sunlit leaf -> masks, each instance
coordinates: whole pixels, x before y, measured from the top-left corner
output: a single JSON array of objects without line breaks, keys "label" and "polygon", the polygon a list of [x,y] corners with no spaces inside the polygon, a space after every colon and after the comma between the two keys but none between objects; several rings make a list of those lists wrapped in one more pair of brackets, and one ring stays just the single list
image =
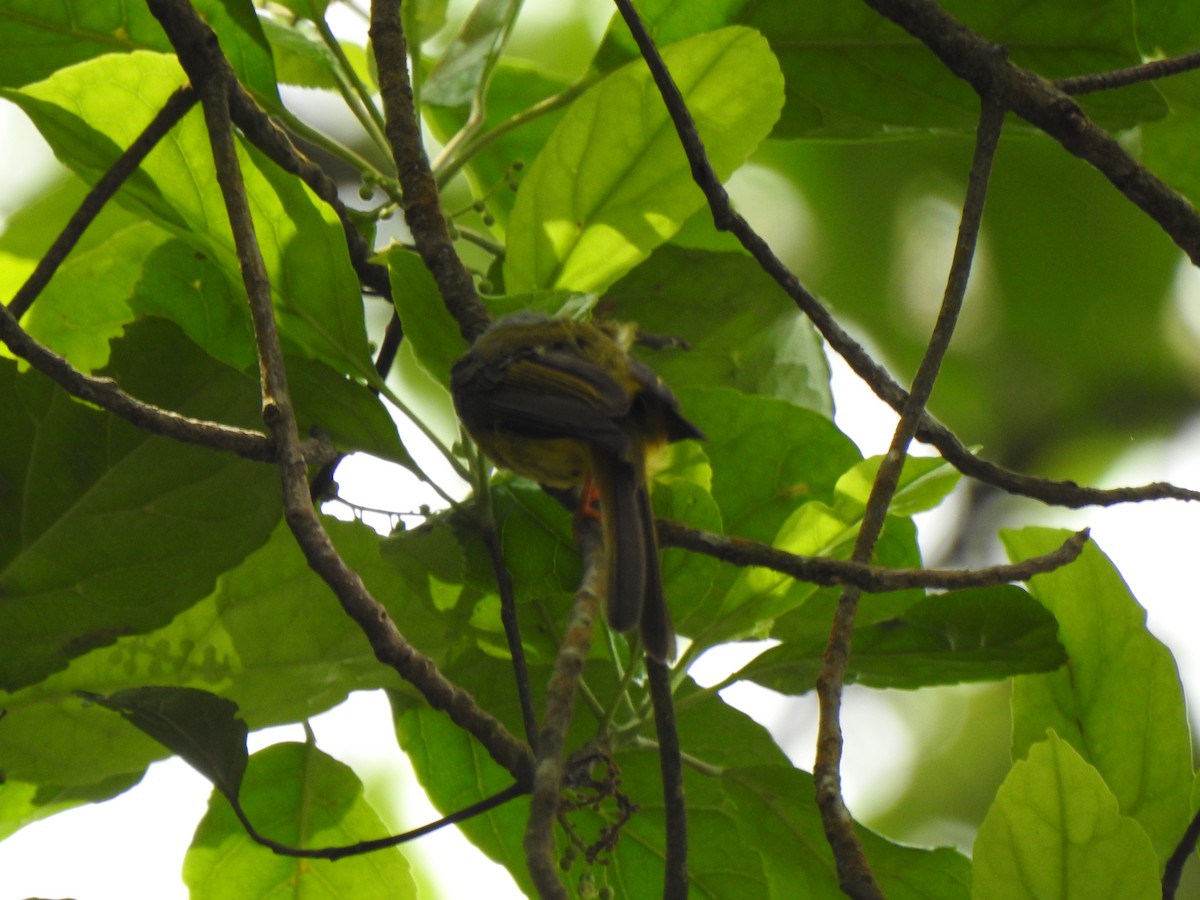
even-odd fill
[{"label": "sunlit leaf", "polygon": [[[1171,853],[1190,816],[1191,742],[1177,666],[1168,649],[1146,629],[1146,614],[1107,557],[1091,542],[1073,563],[1053,572],[1032,577],[1030,592],[1054,614],[1060,625],[1059,637],[1068,654],[1067,666],[1050,674],[1020,677],[1014,683],[1013,757],[1020,758],[1052,728],[1096,769],[1116,797],[1122,813],[1139,821],[1162,858]],[[1011,557],[1024,558],[1052,551],[1069,533],[1041,527],[1001,533]]]},{"label": "sunlit leaf", "polygon": [[[550,287],[601,291],[672,235],[703,202],[664,106],[645,64],[634,63],[613,73],[574,102],[523,179],[510,222],[504,269],[505,287],[510,292]],[[760,35],[746,29],[730,27],[666,47],[663,55],[688,105],[718,176],[728,177],[770,130],[782,101],[782,86],[776,62]]]},{"label": "sunlit leaf", "polygon": [[972,895],[977,900],[1020,900],[1031,898],[1151,900],[1163,895],[1158,880],[1158,862],[1148,837],[1137,821],[1119,812],[1117,800],[1097,770],[1086,762],[1070,745],[1051,731],[1049,738],[1030,747],[1027,759],[1016,762],[980,828],[975,844]]},{"label": "sunlit leaf", "polygon": [[[315,896],[412,899],[419,895],[407,860],[397,847],[336,860],[286,858],[252,842],[223,797],[214,795],[184,861],[183,876],[194,897],[229,898],[287,893]],[[296,847],[341,846],[388,835],[387,826],[362,797],[363,784],[349,768],[308,744],[276,744],[251,756],[241,797],[241,806],[258,831],[275,840]]]}]

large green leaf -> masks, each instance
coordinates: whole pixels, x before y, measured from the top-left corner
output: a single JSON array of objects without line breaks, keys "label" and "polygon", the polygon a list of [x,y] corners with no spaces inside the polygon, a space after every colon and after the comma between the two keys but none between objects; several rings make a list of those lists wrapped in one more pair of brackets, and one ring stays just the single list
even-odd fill
[{"label": "large green leaf", "polygon": [[[233,700],[250,728],[257,729],[312,716],[341,702],[353,690],[398,686],[396,674],[379,665],[359,628],[342,611],[324,583],[312,572],[288,529],[281,523],[269,541],[220,579],[216,591],[166,625],[147,634],[125,637],[74,660],[66,669],[14,694],[0,694],[0,705],[9,711],[0,734],[0,755],[11,782],[0,795],[15,797],[10,805],[0,804],[0,832],[73,803],[105,799],[130,787],[150,762],[166,755],[167,751],[107,711],[77,702],[74,693],[123,691],[148,685],[203,689]],[[444,626],[412,598],[410,590],[379,557],[379,536],[360,523],[325,522],[339,552],[403,624],[405,635],[422,647],[437,651]]]},{"label": "large green leaf", "polygon": [[[863,4],[829,4],[814,0],[798,0],[785,4],[749,0],[706,0],[687,4],[648,0],[637,7],[660,47],[726,24],[742,23],[759,29],[769,40],[787,79],[787,100],[776,137],[873,138],[917,131],[973,129],[979,109],[975,92],[945,68],[920,42]],[[988,40],[1004,46],[1014,61],[1051,79],[1100,71],[1141,63],[1135,26],[1143,17],[1129,0],[1068,0],[1030,5],[1019,0],[995,0],[983,4],[966,0],[950,0],[940,5]],[[1153,88],[1139,84],[1135,88],[1097,93],[1083,99],[1086,109],[1109,128],[1123,128],[1166,115],[1167,107]],[[607,68],[638,55],[625,24],[616,18],[597,59]],[[1180,30],[1167,27],[1158,15],[1153,33],[1172,32],[1172,44],[1180,44]],[[1182,26],[1183,16],[1168,25]]]},{"label": "large green leaf", "polygon": [[[346,79],[340,61],[311,24],[302,20],[294,23],[286,23],[274,18],[263,18],[261,22],[264,34],[270,45],[279,83],[319,89],[340,90]],[[341,42],[341,50],[358,75],[366,81],[370,80],[370,68],[364,48],[356,44]]]},{"label": "large green leaf", "polygon": [[[878,688],[911,689],[934,685],[1005,679],[1015,674],[1053,670],[1065,662],[1065,653],[1056,638],[1057,623],[1051,614],[1019,588],[1004,586],[995,588],[963,590],[930,596],[906,609],[899,616],[856,629],[845,681]],[[739,676],[785,694],[801,694],[813,690],[822,666],[830,624],[828,620],[805,641],[794,638],[761,654],[740,672]]]},{"label": "large green leaf", "polygon": [[[377,378],[370,361],[358,281],[348,259],[344,234],[337,217],[298,180],[279,169],[254,148],[239,144],[239,162],[254,214],[258,241],[268,270],[280,329],[286,343],[305,355],[325,361],[339,371],[371,382]],[[184,78],[175,59],[159,54],[138,52],[125,56],[99,58],[57,73],[48,80],[5,94],[28,113],[61,160],[88,181],[93,183],[134,138]],[[149,155],[116,198],[181,237],[192,251],[219,268],[231,284],[241,285],[240,269],[221,193],[217,185],[202,115],[196,109]],[[178,297],[168,293],[160,298],[160,313],[188,323],[196,318],[189,291]]]},{"label": "large green leaf", "polygon": [[[683,388],[678,392],[685,412],[708,436],[701,446],[712,470],[712,497],[719,511],[709,520],[721,522],[726,534],[776,545],[791,552],[816,554],[827,552],[832,542],[852,528],[849,523],[831,518],[832,531],[812,527],[788,528],[788,524],[807,507],[825,509],[840,474],[860,460],[854,445],[825,417],[782,400],[743,394],[727,389]],[[800,604],[814,589],[787,576],[766,570],[722,566],[707,595],[682,603],[683,630],[703,646],[766,632],[775,618]],[[745,465],[746,454],[757,461],[753,469]]]},{"label": "large green leaf", "polygon": [[[684,4],[669,0],[639,0],[635,5],[640,18],[657,45],[663,47],[683,39],[741,21],[749,0],[697,0]],[[639,56],[639,50],[623,18],[614,15],[603,43],[597,52],[596,63],[607,70]]]},{"label": "large green leaf", "polygon": [[[664,106],[645,65],[636,62],[613,73],[574,102],[524,178],[509,224],[504,271],[507,292],[562,286],[577,290],[603,290],[671,236],[703,202]],[[743,28],[730,28],[689,39],[666,49],[664,57],[691,111],[718,177],[727,178],[770,131],[782,100],[782,85],[776,63],[761,35]]]},{"label": "large green leaf", "polygon": [[[64,67],[105,54],[146,49],[171,52],[168,39],[145,3],[98,3],[87,0],[68,0],[58,3],[45,3],[38,0],[0,0],[0,87],[18,86],[39,80]],[[271,57],[251,0],[196,0],[193,4],[217,34],[222,49],[241,81],[267,103],[279,104]]]},{"label": "large green leaf", "polygon": [[[1059,636],[1068,654],[1067,666],[1053,673],[1017,678],[1014,687],[1014,757],[1022,757],[1052,728],[1095,768],[1119,801],[1121,813],[1135,818],[1148,833],[1160,857],[1165,859],[1178,841],[1190,817],[1191,743],[1178,671],[1168,649],[1146,629],[1146,615],[1106,556],[1090,542],[1075,562],[1061,569],[1032,578],[1030,592],[1053,612],[1060,625]],[[1024,558],[1052,550],[1068,536],[1067,532],[1039,527],[1001,533],[1010,556]]]},{"label": "large green leaf", "polygon": [[643,355],[669,385],[727,386],[748,393],[759,393],[784,399],[832,417],[833,403],[829,388],[829,370],[819,336],[775,282],[745,255],[686,249],[665,244],[606,292],[597,311],[602,316],[637,322],[646,333],[682,338],[689,344],[686,352],[669,351]]},{"label": "large green leaf", "polygon": [[[225,798],[215,792],[184,862],[183,875],[193,897],[214,900],[281,895],[399,899],[418,897],[408,861],[397,847],[335,861],[282,857],[250,840]],[[309,744],[287,743],[274,745],[251,756],[241,796],[241,806],[259,833],[293,847],[341,846],[388,835],[387,826],[362,797],[363,785],[353,771]]]},{"label": "large green leaf", "polygon": [[973,896],[976,900],[1097,900],[1151,900],[1161,897],[1157,858],[1146,834],[1135,819],[1121,814],[1116,799],[1102,777],[1074,748],[1051,731],[1049,738],[1030,747],[1028,758],[1015,764],[979,830],[974,849]]},{"label": "large green leaf", "polygon": [[[210,591],[216,577],[265,540],[280,512],[278,480],[270,467],[148,433],[74,401],[38,373],[19,373],[14,364],[0,362],[6,404],[0,404],[0,480],[9,514],[0,519],[0,642],[0,685],[9,690],[36,681],[94,647],[159,626]],[[254,382],[198,353],[173,327],[161,323],[141,326],[116,345],[110,370],[132,394],[192,416],[248,426],[258,419],[258,392]]]}]

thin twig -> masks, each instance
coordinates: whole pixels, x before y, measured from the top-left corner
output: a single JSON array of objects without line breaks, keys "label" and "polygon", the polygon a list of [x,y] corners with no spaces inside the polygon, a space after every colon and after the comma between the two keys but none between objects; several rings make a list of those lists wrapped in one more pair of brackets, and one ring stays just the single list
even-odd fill
[{"label": "thin twig", "polygon": [[343,561],[323,528],[309,498],[304,459],[288,390],[282,350],[274,319],[268,275],[256,241],[250,209],[240,171],[227,100],[235,80],[227,60],[220,56],[220,65],[212,66],[208,52],[217,39],[185,0],[148,0],[149,8],[163,26],[186,72],[202,95],[218,181],[226,205],[250,306],[262,376],[263,414],[278,447],[286,520],[310,567],[330,586],[346,613],[359,625],[379,660],[417,688],[433,708],[445,711],[455,723],[478,739],[488,753],[522,785],[531,784],[533,757],[527,745],[513,737],[501,723],[478,706],[471,695],[441,675],[434,663],[405,641],[385,608],[368,592],[360,576]]},{"label": "thin twig", "polygon": [[1200,68],[1200,51],[1160,60],[1157,60],[1105,72],[1093,73],[1074,77],[1057,79],[1054,84],[1065,93],[1075,96],[1096,91],[1113,89],[1184,73]]},{"label": "thin twig", "polygon": [[400,834],[357,842],[352,844],[319,848],[299,848],[272,839],[261,834],[254,826],[236,798],[229,799],[234,813],[250,838],[280,856],[295,858],[324,859],[332,861],[373,852],[410,842],[445,827],[459,823],[490,811],[527,792],[527,788],[515,782],[505,789],[464,808],[418,828]]},{"label": "thin twig", "polygon": [[111,198],[157,144],[197,102],[198,97],[191,87],[185,85],[174,92],[147,126],[93,186],[61,232],[38,262],[34,270],[8,304],[8,311],[19,321],[78,242],[87,228]]},{"label": "thin twig", "polygon": [[363,125],[365,130],[381,151],[386,152],[387,142],[384,133],[385,124],[383,116],[374,103],[371,92],[361,79],[346,55],[344,50],[322,15],[315,15],[313,20],[324,42],[336,59],[340,72],[348,82],[347,89],[342,93],[348,105]]},{"label": "thin twig", "polygon": [[654,710],[663,790],[666,837],[663,900],[686,900],[689,889],[687,820],[680,744],[674,707],[670,666],[646,656],[647,677]]},{"label": "thin twig", "polygon": [[495,519],[491,493],[487,484],[488,466],[480,457],[477,467],[479,478],[475,491],[483,540],[488,550],[497,583],[501,606],[501,618],[509,649],[526,738],[536,752],[538,731],[527,664],[517,614],[514,587],[511,574],[505,560]]},{"label": "thin twig", "polygon": [[[273,463],[276,459],[275,442],[262,432],[189,417],[136,399],[127,393],[111,378],[91,376],[76,369],[66,360],[36,341],[23,330],[6,307],[0,304],[0,338],[14,355],[27,361],[34,368],[53,380],[71,395],[95,405],[151,433],[183,442],[233,453],[244,458]],[[309,463],[320,465],[337,455],[329,441],[314,439],[303,444],[303,451]]]},{"label": "thin twig", "polygon": [[443,186],[471,159],[481,151],[505,135],[541,117],[567,105],[599,80],[599,76],[587,77],[515,114],[488,131],[475,137],[452,155],[444,153],[444,160],[435,169],[438,184]]},{"label": "thin twig", "polygon": [[849,585],[869,594],[916,588],[928,588],[946,590],[993,586],[1027,580],[1034,575],[1054,570],[1074,561],[1090,536],[1086,529],[1075,533],[1053,552],[1014,563],[971,569],[887,568],[851,561],[793,554],[758,542],[701,531],[672,520],[658,520],[660,546],[674,547],[709,556],[741,567],[758,566],[807,582],[824,586]]},{"label": "thin twig", "polygon": [[469,343],[487,327],[489,316],[479,298],[471,275],[457,255],[442,208],[439,192],[424,149],[407,66],[407,49],[399,12],[399,0],[372,0],[369,32],[377,63],[381,94],[387,124],[386,133],[391,146],[405,202],[405,217],[418,252],[433,277],[446,306],[459,325],[462,334]]},{"label": "thin twig", "polygon": [[580,518],[577,523],[576,535],[584,565],[584,572],[572,608],[572,615],[556,658],[548,689],[545,714],[538,733],[536,766],[529,815],[524,838],[526,860],[534,883],[542,897],[566,900],[568,895],[559,877],[555,856],[554,825],[558,815],[564,774],[564,751],[566,734],[573,715],[577,685],[590,649],[594,623],[601,598],[605,593],[606,569],[600,528],[594,520]]},{"label": "thin twig", "polygon": [[[852,556],[853,562],[869,562],[879,537],[907,455],[952,336],[966,291],[982,215],[992,162],[1002,129],[1004,109],[984,98],[955,250],[941,309],[925,353],[914,380],[890,446],[877,472]],[[840,767],[844,742],[840,724],[840,708],[860,590],[849,585],[839,599],[817,684],[819,718],[816,756],[813,772],[824,831],[833,851],[843,892],[854,898],[883,898],[868,864],[842,796]]]}]

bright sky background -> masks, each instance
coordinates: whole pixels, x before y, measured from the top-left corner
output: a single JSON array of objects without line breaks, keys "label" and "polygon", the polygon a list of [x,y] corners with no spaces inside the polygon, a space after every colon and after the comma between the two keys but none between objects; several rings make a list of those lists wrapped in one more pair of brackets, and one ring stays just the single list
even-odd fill
[{"label": "bright sky background", "polygon": [[[0,844],[0,900],[30,897],[77,897],[89,900],[178,900],[187,896],[179,875],[182,859],[207,802],[210,785],[180,761],[171,760],[152,766],[142,784],[113,800],[67,812],[30,826]],[[1149,613],[1150,628],[1174,651],[1189,696],[1200,696],[1200,632],[1197,608],[1196,538],[1200,531],[1200,506],[1167,502],[1038,515],[1038,523],[1091,528],[1094,538],[1115,563]],[[412,783],[410,767],[395,745],[387,704],[381,694],[361,694],[311,723],[321,748],[356,769],[368,784],[368,797],[398,831],[438,817]],[[887,786],[901,783],[911,760],[902,748],[912,746],[909,730],[893,706],[869,691],[850,690],[846,701],[846,790],[851,805],[885,803]],[[506,871],[484,860],[451,828],[418,842],[411,851],[430,859],[448,897],[476,896],[482,886],[493,899],[520,898]],[[49,169],[35,133],[15,107],[0,103],[0,221],[39,188]],[[1168,441],[1138,443],[1104,480],[1104,486],[1162,480],[1188,486],[1200,486],[1200,422]],[[810,767],[815,729],[815,706],[809,698],[786,699],[752,686],[735,686],[725,696],[786,737],[797,764]],[[868,455],[884,451],[896,419],[835,360],[834,389],[838,404],[838,423]],[[359,482],[345,467],[338,475],[348,494],[374,507],[413,508],[413,496],[397,488],[394,499],[381,495],[378,470],[368,463],[359,468]],[[753,197],[784,189],[760,171],[740,177],[744,209],[754,209]],[[693,672],[707,684],[742,663],[736,650],[724,659],[704,659]],[[279,740],[303,740],[299,725],[251,735],[251,751]],[[920,519],[923,545],[939,540],[938,512]],[[769,237],[794,242],[807,223],[801,220],[774,226],[785,230]],[[1196,293],[1184,293],[1184,301],[1192,310],[1200,306]],[[869,750],[888,746],[886,760]],[[870,724],[870,739],[855,739]]]}]

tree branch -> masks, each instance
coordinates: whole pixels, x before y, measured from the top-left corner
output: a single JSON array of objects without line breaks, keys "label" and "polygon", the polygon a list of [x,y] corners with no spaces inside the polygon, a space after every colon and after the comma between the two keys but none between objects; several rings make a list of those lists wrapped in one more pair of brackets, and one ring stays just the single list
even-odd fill
[{"label": "tree branch", "polygon": [[[274,441],[264,433],[186,416],[139,400],[124,392],[113,379],[85,374],[28,335],[7,308],[0,304],[0,338],[14,355],[28,361],[31,366],[57,383],[71,395],[97,406],[148,432],[183,442],[232,453],[248,459],[272,463],[277,459]],[[337,452],[327,440],[315,439],[302,444],[301,450],[309,462],[319,464],[336,456]]]},{"label": "tree branch", "polygon": [[1102,90],[1108,90],[1185,73],[1200,68],[1200,52],[1160,60],[1156,60],[1137,65],[1109,71],[1089,74],[1068,78],[1057,79],[1054,83],[1063,92],[1074,96]]},{"label": "tree branch", "polygon": [[1196,265],[1200,265],[1200,217],[1190,202],[1140,165],[1113,138],[1090,119],[1067,93],[1045,78],[1010,62],[1001,48],[977,35],[931,0],[864,0],[867,5],[925,44],[950,71],[968,83],[980,94],[1012,111],[1058,141],[1069,152],[1092,164],[1129,200],[1153,219]]},{"label": "tree branch", "polygon": [[372,0],[369,33],[378,67],[380,88],[387,124],[386,131],[392,150],[404,198],[405,217],[418,252],[434,279],[447,308],[458,323],[463,337],[470,343],[488,326],[489,314],[479,299],[471,274],[457,255],[441,205],[439,191],[424,150],[407,67],[408,53],[399,11],[399,0]]},{"label": "tree branch", "polygon": [[1190,821],[1183,836],[1165,865],[1161,883],[1163,900],[1174,900],[1179,887],[1185,865],[1197,847],[1197,842],[1200,838],[1200,812],[1197,812]]},{"label": "tree branch", "polygon": [[361,627],[379,660],[393,668],[420,691],[433,708],[445,711],[454,722],[477,738],[496,762],[510,772],[521,786],[531,783],[533,758],[527,745],[514,738],[500,722],[480,708],[471,695],[444,677],[434,664],[406,641],[383,606],[368,592],[359,575],[342,560],[321,524],[309,498],[305,466],[287,384],[283,355],[274,319],[268,275],[256,241],[253,222],[238,162],[227,100],[235,80],[230,64],[220,56],[218,65],[212,65],[216,37],[185,0],[147,0],[152,12],[163,26],[194,86],[201,92],[219,185],[226,205],[250,306],[262,376],[263,414],[278,447],[286,520],[310,567],[330,586],[347,614]]},{"label": "tree branch", "polygon": [[519,783],[515,783],[507,788],[466,807],[427,824],[403,833],[380,838],[364,840],[352,844],[317,848],[301,848],[292,846],[262,835],[254,826],[236,798],[227,798],[236,816],[248,835],[254,842],[271,850],[278,855],[291,858],[325,859],[332,861],[373,852],[410,842],[447,826],[459,823],[490,811],[527,792],[527,788]]},{"label": "tree branch", "polygon": [[701,531],[672,520],[658,520],[659,543],[665,547],[675,547],[702,554],[742,567],[759,566],[807,582],[824,586],[851,585],[866,593],[877,593],[916,588],[949,590],[973,587],[987,587],[1027,580],[1034,575],[1060,568],[1076,559],[1090,535],[1086,529],[1075,533],[1054,552],[1015,563],[972,569],[883,568],[852,561],[793,554],[758,542]]},{"label": "tree branch", "polygon": [[536,750],[537,756],[529,816],[524,837],[526,860],[535,885],[543,898],[567,900],[568,895],[559,877],[556,860],[553,828],[558,815],[564,775],[564,751],[566,734],[573,715],[577,684],[590,649],[594,623],[601,597],[605,595],[607,574],[600,527],[595,521],[581,519],[577,524],[576,535],[584,565],[583,576],[572,607],[572,615],[559,650],[549,685],[545,714],[539,731]]},{"label": "tree branch", "polygon": [[[869,563],[882,528],[906,458],[951,339],[965,295],[981,221],[991,167],[1003,124],[1004,109],[984,98],[955,251],[938,319],[903,409],[890,446],[876,474],[852,557],[854,562]],[[841,887],[851,898],[883,898],[882,893],[871,872],[842,796],[840,767],[843,743],[840,719],[841,702],[860,590],[852,585],[844,590],[838,603],[817,684],[819,719],[816,756],[813,773],[824,829],[836,860]]]}]

